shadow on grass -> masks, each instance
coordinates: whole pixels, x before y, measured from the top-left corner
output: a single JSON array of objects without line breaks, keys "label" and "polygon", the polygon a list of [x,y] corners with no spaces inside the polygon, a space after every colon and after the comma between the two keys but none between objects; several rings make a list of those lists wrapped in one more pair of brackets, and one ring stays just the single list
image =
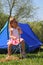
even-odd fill
[{"label": "shadow on grass", "polygon": [[38,48],[35,52],[31,52],[27,54],[27,58],[43,58],[43,49],[41,47],[39,50]]},{"label": "shadow on grass", "polygon": [[29,55],[25,58],[43,58],[43,56],[35,55]]}]

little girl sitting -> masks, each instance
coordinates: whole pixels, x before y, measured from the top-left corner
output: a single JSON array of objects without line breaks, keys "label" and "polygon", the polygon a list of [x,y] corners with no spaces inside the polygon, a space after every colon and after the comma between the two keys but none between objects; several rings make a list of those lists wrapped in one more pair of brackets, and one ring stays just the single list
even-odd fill
[{"label": "little girl sitting", "polygon": [[21,35],[18,35],[23,33],[21,29],[18,25],[18,23],[15,18],[11,17],[9,23],[10,21],[9,26],[9,34],[10,38],[7,44],[8,44],[8,58],[11,54],[11,48],[14,44],[15,45],[21,44],[22,53],[21,51],[23,57],[25,54],[25,46],[24,39],[19,36]]}]

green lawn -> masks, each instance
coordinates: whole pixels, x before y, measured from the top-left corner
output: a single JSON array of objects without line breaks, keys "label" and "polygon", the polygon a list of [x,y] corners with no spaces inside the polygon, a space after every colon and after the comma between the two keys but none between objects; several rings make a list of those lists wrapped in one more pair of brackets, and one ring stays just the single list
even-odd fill
[{"label": "green lawn", "polygon": [[[0,65],[43,65],[43,51],[41,51],[37,53],[30,53],[26,54],[27,56],[27,58],[18,60],[7,61],[5,62],[0,62]],[[7,57],[6,56],[6,54],[0,54],[0,59],[3,58]],[[15,56],[15,54],[12,55]],[[16,53],[16,55],[17,55],[17,54]]]}]

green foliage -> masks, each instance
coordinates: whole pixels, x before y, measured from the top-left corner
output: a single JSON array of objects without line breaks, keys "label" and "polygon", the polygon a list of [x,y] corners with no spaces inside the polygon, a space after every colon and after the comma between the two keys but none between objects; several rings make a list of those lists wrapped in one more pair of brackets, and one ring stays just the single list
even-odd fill
[{"label": "green foliage", "polygon": [[0,31],[2,29],[4,25],[8,18],[8,15],[2,14],[4,13],[0,13]]},{"label": "green foliage", "polygon": [[43,42],[43,25],[41,21],[39,22],[29,22],[30,26],[39,39]]},{"label": "green foliage", "polygon": [[[27,58],[24,59],[14,60],[2,62],[0,62],[0,65],[43,65],[43,52],[40,52],[35,54],[33,53],[26,54]],[[7,55],[4,54],[0,54],[0,61],[3,57],[4,59],[4,61]],[[15,53],[13,56],[15,57]],[[17,54],[16,53],[16,55],[17,55]]]}]

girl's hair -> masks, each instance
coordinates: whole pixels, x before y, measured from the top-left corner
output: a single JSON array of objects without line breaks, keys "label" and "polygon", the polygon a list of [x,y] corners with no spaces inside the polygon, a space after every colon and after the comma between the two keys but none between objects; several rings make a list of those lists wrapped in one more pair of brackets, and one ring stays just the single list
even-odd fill
[{"label": "girl's hair", "polygon": [[11,17],[10,18],[9,22],[10,20],[10,24],[15,23],[17,24],[18,23],[15,18]]},{"label": "girl's hair", "polygon": [[14,17],[10,17],[9,22],[9,27],[13,27],[10,25],[13,23],[19,24],[18,23]]}]

